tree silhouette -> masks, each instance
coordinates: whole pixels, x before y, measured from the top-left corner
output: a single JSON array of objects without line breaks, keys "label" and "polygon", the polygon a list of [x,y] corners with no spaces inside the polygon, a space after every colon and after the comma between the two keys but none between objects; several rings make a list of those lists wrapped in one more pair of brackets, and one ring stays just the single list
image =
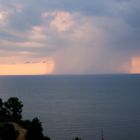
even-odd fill
[{"label": "tree silhouette", "polygon": [[8,101],[3,102],[1,98],[0,99],[0,140],[16,140],[17,135],[18,135],[17,131],[15,131],[13,124],[9,123],[10,122],[14,122],[18,124],[25,129],[26,129],[26,140],[50,140],[50,138],[46,136],[43,135],[43,130],[42,125],[39,119],[38,118],[34,118],[32,121],[28,120],[24,121],[20,119],[22,118],[21,112],[22,114],[22,109],[23,105],[21,101],[16,97],[12,97],[7,100]]},{"label": "tree silhouette", "polygon": [[10,120],[12,121],[16,121],[21,120],[22,117],[21,112],[22,114],[22,109],[23,105],[21,101],[16,97],[12,97],[8,99],[4,104],[4,105],[6,109],[6,113]]},{"label": "tree silhouette", "polygon": [[50,140],[50,138],[46,136],[44,136],[43,140]]},{"label": "tree silhouette", "polygon": [[3,121],[3,102],[1,98],[0,99],[0,121]]},{"label": "tree silhouette", "polygon": [[0,122],[2,122],[6,121],[7,116],[6,114],[7,110],[6,112],[7,109],[5,107],[3,102],[1,98],[0,99]]},{"label": "tree silhouette", "polygon": [[15,130],[13,125],[11,124],[6,124],[8,123],[4,124],[1,128],[0,126],[0,139],[3,140],[16,140],[18,135],[18,132]]},{"label": "tree silhouette", "polygon": [[30,123],[30,125],[28,124],[27,132],[26,139],[29,140],[43,140],[43,136],[44,138],[42,131],[43,131],[41,123],[38,118],[34,118]]}]

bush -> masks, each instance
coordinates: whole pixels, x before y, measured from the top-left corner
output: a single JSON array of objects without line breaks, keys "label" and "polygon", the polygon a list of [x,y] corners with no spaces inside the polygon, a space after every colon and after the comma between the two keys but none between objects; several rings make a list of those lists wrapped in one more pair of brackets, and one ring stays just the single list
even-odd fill
[{"label": "bush", "polygon": [[4,124],[2,124],[4,125],[0,127],[0,139],[5,140],[16,140],[18,135],[18,132],[15,130],[13,125],[11,124],[6,124],[8,123]]},{"label": "bush", "polygon": [[43,140],[43,135],[42,131],[43,131],[41,123],[38,118],[34,118],[32,121],[27,123],[26,121],[27,128],[27,132],[26,139],[29,140]]}]

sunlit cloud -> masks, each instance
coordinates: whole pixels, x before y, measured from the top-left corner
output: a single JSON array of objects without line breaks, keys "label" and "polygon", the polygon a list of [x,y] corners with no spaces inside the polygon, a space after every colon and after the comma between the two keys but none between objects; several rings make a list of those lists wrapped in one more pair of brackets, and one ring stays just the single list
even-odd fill
[{"label": "sunlit cloud", "polygon": [[61,11],[59,12],[54,13],[54,19],[50,22],[50,26],[53,28],[57,29],[59,31],[65,31],[69,30],[70,27],[74,24],[74,20],[72,15],[68,12]]},{"label": "sunlit cloud", "polygon": [[[93,1],[89,0],[85,1],[81,0],[73,1],[60,0],[62,1],[36,1],[32,0],[28,1],[9,0],[7,1],[2,1],[0,8],[0,61],[1,69],[7,69],[7,67],[13,71],[16,69],[15,74],[22,74],[21,68],[25,67],[25,74],[30,74],[36,66],[40,67],[40,72],[36,72],[36,73],[66,74],[83,74],[106,73],[139,73],[139,68],[140,40],[140,29],[139,6],[140,2],[137,0],[132,1],[130,0],[109,0]],[[45,63],[40,62],[47,62],[48,67],[51,67],[49,72],[45,72]],[[27,66],[26,62],[30,62]]]},{"label": "sunlit cloud", "polygon": [[130,73],[140,73],[140,57],[135,57],[133,58],[132,58],[131,62],[131,66]]},{"label": "sunlit cloud", "polygon": [[46,39],[45,31],[43,30],[45,30],[44,27],[40,26],[33,26],[30,32],[30,39],[33,41],[39,41],[40,42]]},{"label": "sunlit cloud", "polygon": [[7,11],[0,11],[0,26],[3,26],[7,23],[8,13]]},{"label": "sunlit cloud", "polygon": [[55,64],[54,63],[51,59],[50,61],[44,61],[40,63],[36,62],[31,62],[29,61],[25,63],[8,64],[1,64],[0,67],[0,75],[42,75],[42,74],[44,75],[51,74],[53,73]]},{"label": "sunlit cloud", "polygon": [[3,21],[5,18],[5,12],[0,12],[0,21]]}]

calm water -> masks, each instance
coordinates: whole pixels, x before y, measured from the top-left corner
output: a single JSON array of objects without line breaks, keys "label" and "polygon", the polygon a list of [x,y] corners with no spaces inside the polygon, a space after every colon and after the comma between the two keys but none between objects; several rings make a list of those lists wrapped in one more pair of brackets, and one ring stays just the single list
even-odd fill
[{"label": "calm water", "polygon": [[140,140],[140,75],[99,75],[95,76],[24,76],[0,77],[0,97],[4,100],[12,96],[16,96],[22,100],[24,104],[23,113],[23,119],[30,119],[34,117],[39,117],[43,124],[44,133],[52,138],[52,140],[72,140],[72,138],[78,136],[82,138],[82,140],[101,140],[101,129],[104,129],[104,134],[105,140]]}]

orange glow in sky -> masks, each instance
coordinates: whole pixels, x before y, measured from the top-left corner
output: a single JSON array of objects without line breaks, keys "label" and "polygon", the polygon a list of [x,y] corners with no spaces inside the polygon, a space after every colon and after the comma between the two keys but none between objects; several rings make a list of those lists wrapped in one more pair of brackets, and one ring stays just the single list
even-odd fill
[{"label": "orange glow in sky", "polygon": [[131,68],[130,73],[140,73],[140,57],[136,57],[132,59],[131,62]]},{"label": "orange glow in sky", "polygon": [[48,74],[52,74],[52,73],[54,69],[54,63],[50,61],[51,62],[45,63],[29,63],[25,64],[27,63],[21,64],[6,64],[4,65],[5,64],[0,65],[0,75],[39,75]]}]

